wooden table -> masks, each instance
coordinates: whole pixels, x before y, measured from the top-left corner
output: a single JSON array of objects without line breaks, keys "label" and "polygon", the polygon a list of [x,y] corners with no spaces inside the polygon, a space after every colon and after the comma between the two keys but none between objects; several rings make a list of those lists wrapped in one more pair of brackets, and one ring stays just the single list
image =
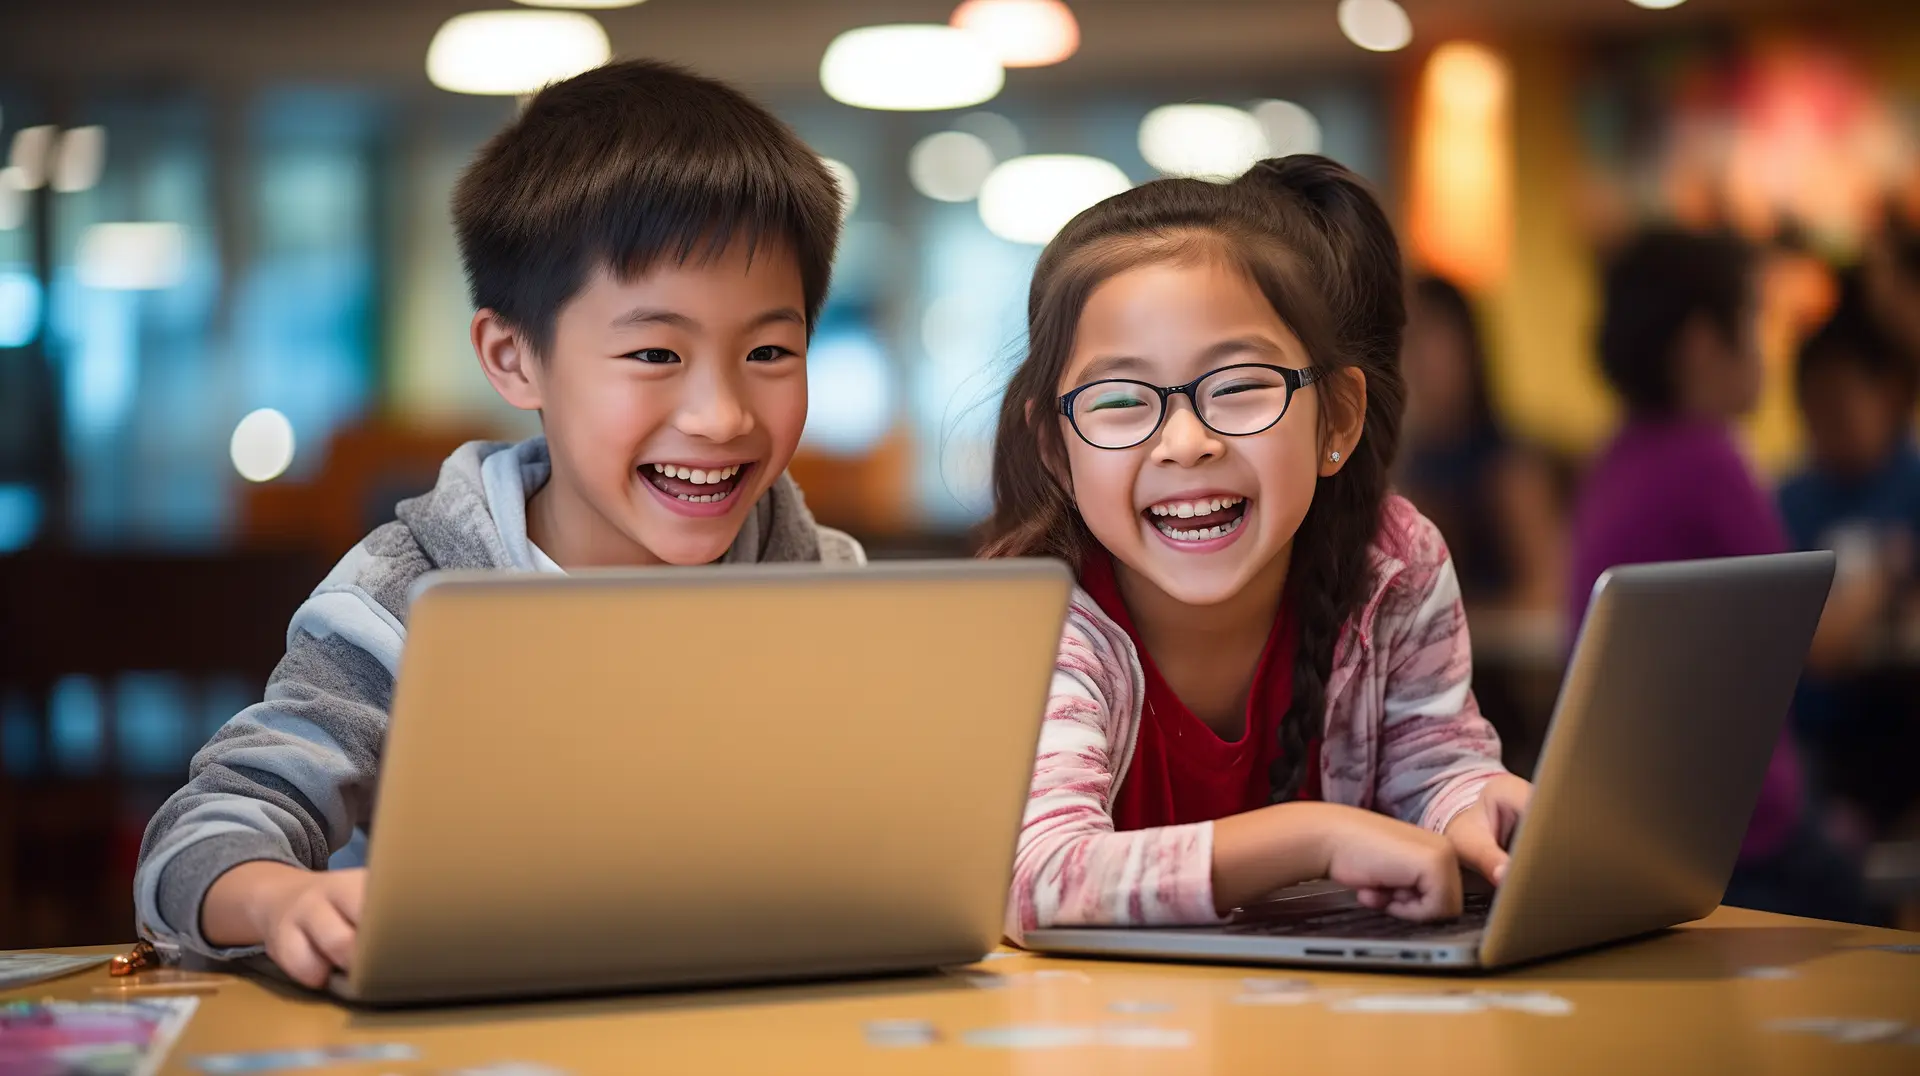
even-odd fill
[{"label": "wooden table", "polygon": [[[420,1050],[419,1061],[314,1069],[321,1076],[439,1073],[501,1061],[535,1063],[579,1074],[730,1073],[1090,1073],[1390,1073],[1536,1076],[1547,1073],[1738,1073],[1920,1073],[1920,1041],[1839,1044],[1819,1035],[1768,1029],[1773,1021],[1806,1017],[1888,1018],[1920,1027],[1920,956],[1852,947],[1920,943],[1920,935],[1724,908],[1706,920],[1651,939],[1499,975],[1474,978],[1298,972],[1283,969],[1059,960],[1006,951],[970,968],[906,979],[387,1013],[355,1011],[244,979],[230,979],[202,1003],[162,1071],[189,1073],[195,1054],[349,1043],[406,1043]],[[1294,978],[1355,992],[1547,991],[1572,1003],[1572,1013],[1557,1016],[1502,1010],[1447,1014],[1347,1012],[1330,1003],[1246,1004],[1246,979]],[[968,1042],[969,1033],[1016,1024],[1080,1028],[1160,1027],[1160,1045],[1096,1044],[1012,1050]],[[884,1048],[868,1044],[864,1027],[880,1020],[928,1020],[940,1034],[934,1045]],[[0,995],[0,1001],[39,998],[90,999],[107,978],[104,969]]]}]

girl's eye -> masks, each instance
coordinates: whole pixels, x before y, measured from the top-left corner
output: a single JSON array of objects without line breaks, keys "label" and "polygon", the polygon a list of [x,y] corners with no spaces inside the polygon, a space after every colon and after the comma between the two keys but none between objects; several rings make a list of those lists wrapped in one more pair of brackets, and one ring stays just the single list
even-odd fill
[{"label": "girl's eye", "polygon": [[1089,410],[1094,411],[1130,408],[1144,406],[1144,401],[1133,395],[1122,393],[1110,393],[1096,397],[1090,402]]},{"label": "girl's eye", "polygon": [[776,345],[765,345],[751,350],[747,356],[747,362],[771,362],[796,354],[789,349]]},{"label": "girl's eye", "polygon": [[679,356],[671,350],[663,348],[645,348],[628,354],[624,356],[646,364],[671,364],[679,361]]},{"label": "girl's eye", "polygon": [[1214,397],[1225,396],[1264,388],[1269,386],[1256,382],[1246,381],[1216,387],[1209,394]]}]

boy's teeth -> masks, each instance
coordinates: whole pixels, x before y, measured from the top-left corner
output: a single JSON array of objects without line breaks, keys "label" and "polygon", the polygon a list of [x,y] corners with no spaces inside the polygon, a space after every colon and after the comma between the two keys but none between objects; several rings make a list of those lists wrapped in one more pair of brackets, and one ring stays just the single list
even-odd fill
[{"label": "boy's teeth", "polygon": [[656,463],[652,465],[655,471],[663,475],[698,484],[716,484],[737,475],[741,469],[739,464],[709,470],[693,468],[670,464]]},{"label": "boy's teeth", "polygon": [[1197,515],[1207,515],[1241,503],[1245,499],[1237,496],[1226,496],[1192,501],[1166,502],[1150,506],[1150,511],[1153,515],[1182,518],[1190,518]]}]

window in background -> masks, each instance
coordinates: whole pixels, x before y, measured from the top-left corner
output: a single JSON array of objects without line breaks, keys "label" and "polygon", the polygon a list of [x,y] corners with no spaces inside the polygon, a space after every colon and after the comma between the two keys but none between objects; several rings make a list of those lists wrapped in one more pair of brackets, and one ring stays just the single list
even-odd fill
[{"label": "window in background", "polygon": [[12,145],[21,130],[38,125],[40,118],[24,95],[0,93],[0,555],[24,548],[40,533],[44,508],[43,485],[48,479],[52,433],[46,422],[44,402],[48,394],[44,364],[35,345],[44,323],[45,290],[35,265],[35,234],[39,226],[36,193],[26,189],[28,178],[9,167]]},{"label": "window in background", "polygon": [[328,435],[366,410],[377,385],[378,184],[384,114],[370,94],[338,90],[302,89],[265,93],[248,116],[243,266],[236,275],[230,344],[237,396],[221,401],[219,420],[204,424],[215,443],[203,447],[218,459],[238,421],[256,408],[272,408],[290,420],[295,448],[289,475],[310,476],[322,461]]},{"label": "window in background", "polygon": [[50,352],[59,371],[73,536],[79,545],[205,547],[226,541],[240,482],[229,456],[229,440],[240,417],[263,405],[282,411],[295,427],[295,474],[315,466],[331,430],[363,413],[374,394],[381,112],[365,94],[347,90],[301,89],[267,92],[228,115],[195,97],[109,99],[80,110],[78,121],[100,129],[105,152],[97,183],[54,195],[52,218],[55,269],[50,308]]},{"label": "window in background", "polygon": [[150,99],[119,98],[81,109],[76,121],[104,130],[105,161],[95,184],[54,195],[50,212],[55,269],[50,291],[49,352],[59,377],[68,475],[69,524],[79,545],[201,545],[216,541],[222,521],[223,478],[202,446],[224,382],[212,347],[222,283],[214,217],[213,114],[194,98]]}]

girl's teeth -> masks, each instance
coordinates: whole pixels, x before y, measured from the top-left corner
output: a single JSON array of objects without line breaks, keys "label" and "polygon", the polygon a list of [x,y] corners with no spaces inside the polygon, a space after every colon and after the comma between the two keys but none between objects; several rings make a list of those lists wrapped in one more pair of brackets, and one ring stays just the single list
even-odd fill
[{"label": "girl's teeth", "polygon": [[1207,528],[1195,529],[1180,529],[1166,522],[1156,524],[1163,533],[1178,541],[1205,541],[1224,537],[1236,531],[1243,523],[1243,518],[1232,519],[1226,523]]},{"label": "girl's teeth", "polygon": [[1149,510],[1154,516],[1189,518],[1198,515],[1207,515],[1241,503],[1245,499],[1237,496],[1227,496],[1186,502],[1168,502],[1151,506]]}]

